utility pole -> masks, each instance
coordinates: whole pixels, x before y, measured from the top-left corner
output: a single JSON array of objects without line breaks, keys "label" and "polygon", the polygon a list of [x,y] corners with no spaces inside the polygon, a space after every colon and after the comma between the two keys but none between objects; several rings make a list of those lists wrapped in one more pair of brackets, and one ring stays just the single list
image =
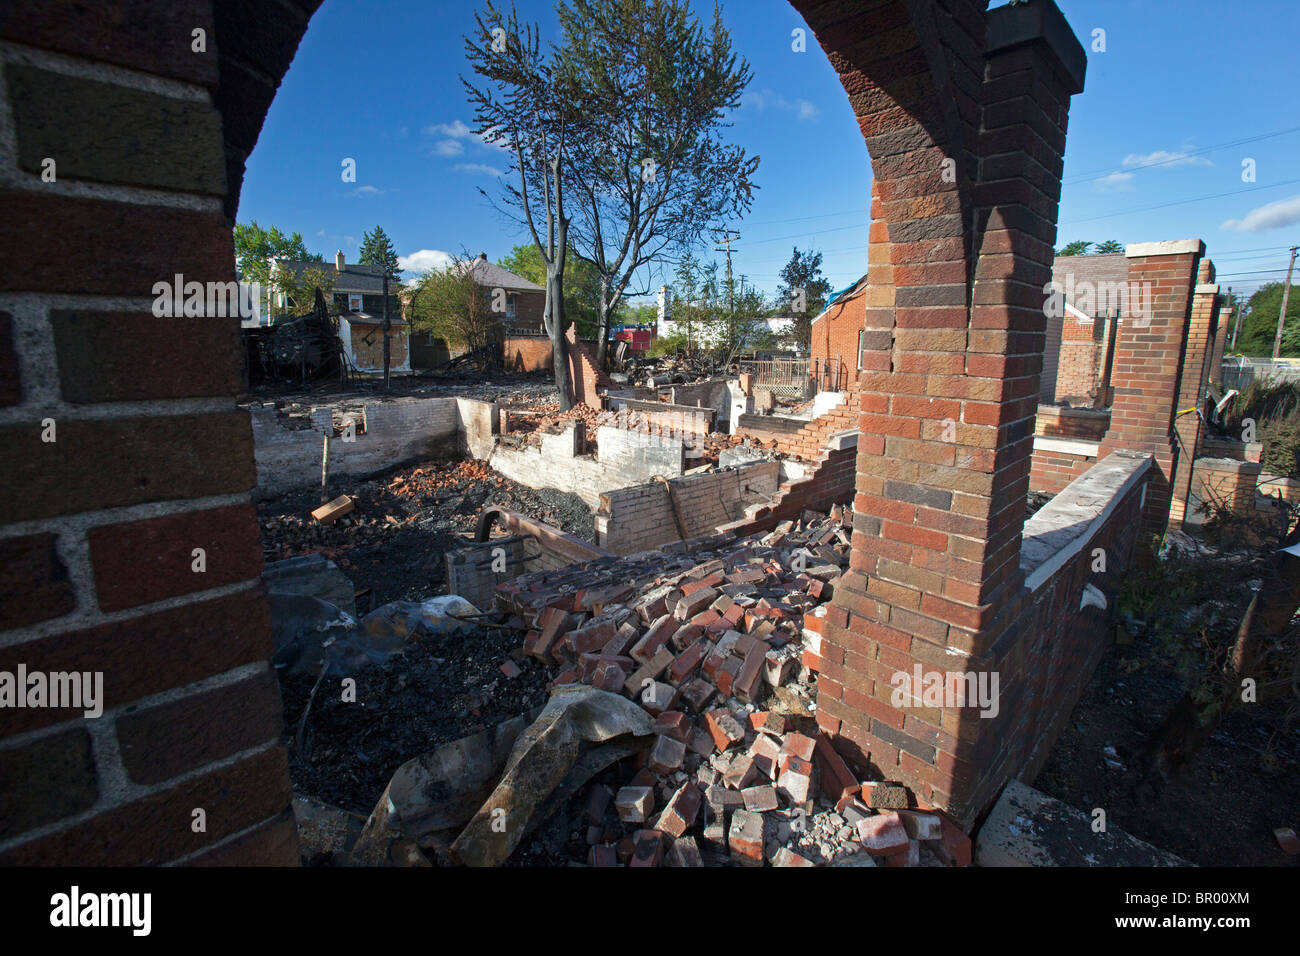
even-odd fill
[{"label": "utility pole", "polygon": [[1241,309],[1240,305],[1235,303],[1232,294],[1231,286],[1228,289],[1228,299],[1230,306],[1230,311],[1235,304],[1235,319],[1233,322],[1233,329],[1229,348],[1235,350],[1241,319]]},{"label": "utility pole", "polygon": [[714,251],[726,253],[728,300],[729,319],[734,317],[734,290],[732,276],[731,244],[741,238],[739,233],[734,233],[728,228],[723,230],[720,236],[715,233],[719,242],[723,243],[725,248],[715,247]]},{"label": "utility pole", "polygon": [[1292,275],[1297,254],[1300,246],[1291,246],[1290,251],[1290,260],[1283,292],[1282,300],[1273,353],[1273,357],[1275,361],[1279,358],[1291,284]]},{"label": "utility pole", "polygon": [[384,327],[383,355],[384,365],[384,390],[388,391],[390,384],[390,339],[391,323],[389,311],[389,278],[386,266],[383,266],[383,305]]}]

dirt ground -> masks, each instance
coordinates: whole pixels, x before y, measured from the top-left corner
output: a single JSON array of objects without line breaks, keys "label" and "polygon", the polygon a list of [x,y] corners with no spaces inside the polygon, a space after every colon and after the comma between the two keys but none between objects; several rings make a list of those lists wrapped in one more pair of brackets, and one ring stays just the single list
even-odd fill
[{"label": "dirt ground", "polygon": [[535,490],[506,479],[477,460],[433,461],[401,468],[363,482],[350,483],[345,491],[356,499],[355,512],[329,525],[316,525],[309,513],[319,505],[319,489],[300,489],[257,506],[266,560],[270,561],[319,551],[336,562],[357,588],[357,611],[362,614],[392,600],[416,600],[446,593],[443,552],[459,546],[487,505],[499,505],[528,515],[582,539],[594,542],[594,524],[589,506],[575,495],[551,490]]},{"label": "dirt ground", "polygon": [[[1167,785],[1153,801],[1134,795],[1126,766],[1185,691],[1186,682],[1168,651],[1158,640],[1137,628],[1132,644],[1110,646],[1033,786],[1085,812],[1104,807],[1109,824],[1202,866],[1300,866],[1300,858],[1285,855],[1272,834],[1276,827],[1300,827],[1300,729],[1285,726],[1286,701],[1263,704],[1229,713],[1182,778]],[[1187,641],[1195,640],[1201,622],[1208,620],[1211,627],[1234,626],[1252,590],[1248,568],[1222,568],[1217,594],[1202,589],[1196,596],[1199,606],[1188,611]],[[1124,767],[1108,767],[1104,748],[1114,747],[1112,761]]]},{"label": "dirt ground", "polygon": [[[334,687],[318,691],[305,724],[303,749],[299,753],[294,738],[316,678],[281,675],[286,741],[290,751],[290,773],[296,790],[352,812],[369,815],[396,769],[404,762],[439,746],[485,729],[542,705],[547,697],[545,667],[521,654],[522,631],[480,628],[468,633],[419,638],[405,654],[357,675],[356,703],[344,703]],[[498,667],[512,658],[523,673],[508,679]]]}]

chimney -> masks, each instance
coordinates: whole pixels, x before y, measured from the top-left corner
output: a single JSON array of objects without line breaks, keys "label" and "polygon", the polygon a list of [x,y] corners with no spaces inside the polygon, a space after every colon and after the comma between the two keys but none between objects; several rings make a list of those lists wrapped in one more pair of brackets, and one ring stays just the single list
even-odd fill
[{"label": "chimney", "polygon": [[336,267],[336,271],[341,273],[345,271],[345,263],[344,254],[340,251],[336,251],[336,257],[335,261]]}]

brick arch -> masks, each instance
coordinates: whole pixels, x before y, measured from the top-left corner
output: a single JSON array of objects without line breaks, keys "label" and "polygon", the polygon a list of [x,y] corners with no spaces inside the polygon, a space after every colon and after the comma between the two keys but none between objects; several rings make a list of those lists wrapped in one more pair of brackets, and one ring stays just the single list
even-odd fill
[{"label": "brick arch", "polygon": [[[279,84],[318,4],[315,0],[141,0],[104,10],[71,0],[8,4],[0,16],[5,116],[0,244],[0,426],[9,461],[0,480],[0,669],[103,670],[105,719],[91,725],[69,711],[25,711],[0,729],[0,757],[11,769],[0,805],[0,863],[296,863],[286,755],[279,745],[279,698],[269,672],[270,620],[260,582],[260,537],[247,492],[255,482],[250,423],[232,404],[241,389],[242,359],[236,325],[183,317],[159,321],[149,313],[154,283],[178,273],[205,281],[233,280],[232,229],[245,167]],[[994,781],[947,720],[917,727],[878,699],[877,673],[887,662],[922,657],[921,641],[986,649],[1009,612],[1019,531],[1011,504],[1027,461],[1021,391],[1035,395],[1042,326],[1028,292],[1051,254],[1068,95],[1082,85],[1073,36],[1048,0],[987,13],[977,0],[793,0],[844,81],[876,172],[872,245],[893,274],[878,316],[886,365],[864,380],[852,572],[838,589],[827,629],[821,719],[845,747],[966,820]],[[957,409],[958,439],[944,444],[937,433],[943,409]],[[939,159],[957,158],[956,182],[937,178]],[[207,833],[192,833],[190,810],[207,809]],[[189,569],[196,546],[208,556],[202,577]],[[56,421],[57,441],[41,441],[44,419]],[[41,177],[50,157],[58,161],[55,181]],[[975,734],[975,749],[998,746]]]},{"label": "brick arch", "polygon": [[[963,826],[973,821],[1009,778],[1028,768],[1027,751],[1007,728],[1026,725],[1020,713],[994,727],[960,708],[894,706],[894,675],[914,671],[999,671],[1014,681],[1007,700],[1026,702],[1031,678],[1021,669],[1025,637],[1016,630],[1026,601],[1019,561],[1044,335],[1042,286],[1050,277],[1069,98],[1083,87],[1084,53],[1054,4],[1042,1],[986,12],[984,2],[792,2],[813,29],[841,79],[866,141],[874,171],[865,334],[867,368],[856,383],[861,410],[851,569],[840,582],[824,627],[818,720],[848,758],[890,779],[904,781],[926,803],[949,810]],[[940,175],[941,162],[956,159],[952,181]]]}]

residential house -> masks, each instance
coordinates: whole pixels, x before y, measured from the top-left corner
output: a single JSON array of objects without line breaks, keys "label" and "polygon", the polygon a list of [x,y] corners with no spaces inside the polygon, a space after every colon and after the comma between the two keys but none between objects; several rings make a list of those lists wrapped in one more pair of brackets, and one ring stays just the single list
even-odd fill
[{"label": "residential house", "polygon": [[[384,282],[382,268],[378,266],[345,263],[343,253],[338,251],[330,274],[334,281],[331,297],[331,313],[338,317],[340,339],[347,359],[359,372],[383,374],[384,366]],[[389,368],[391,372],[411,372],[409,326],[403,317],[398,294],[398,282],[389,279]],[[298,280],[310,269],[330,270],[328,263],[294,260],[283,260],[278,263],[279,268],[290,270]]]},{"label": "residential house", "polygon": [[832,295],[823,310],[811,323],[810,350],[811,372],[816,375],[823,390],[837,391],[852,387],[857,381],[860,373],[865,366],[863,355],[868,346],[864,329],[867,279],[865,275],[852,285]]}]

